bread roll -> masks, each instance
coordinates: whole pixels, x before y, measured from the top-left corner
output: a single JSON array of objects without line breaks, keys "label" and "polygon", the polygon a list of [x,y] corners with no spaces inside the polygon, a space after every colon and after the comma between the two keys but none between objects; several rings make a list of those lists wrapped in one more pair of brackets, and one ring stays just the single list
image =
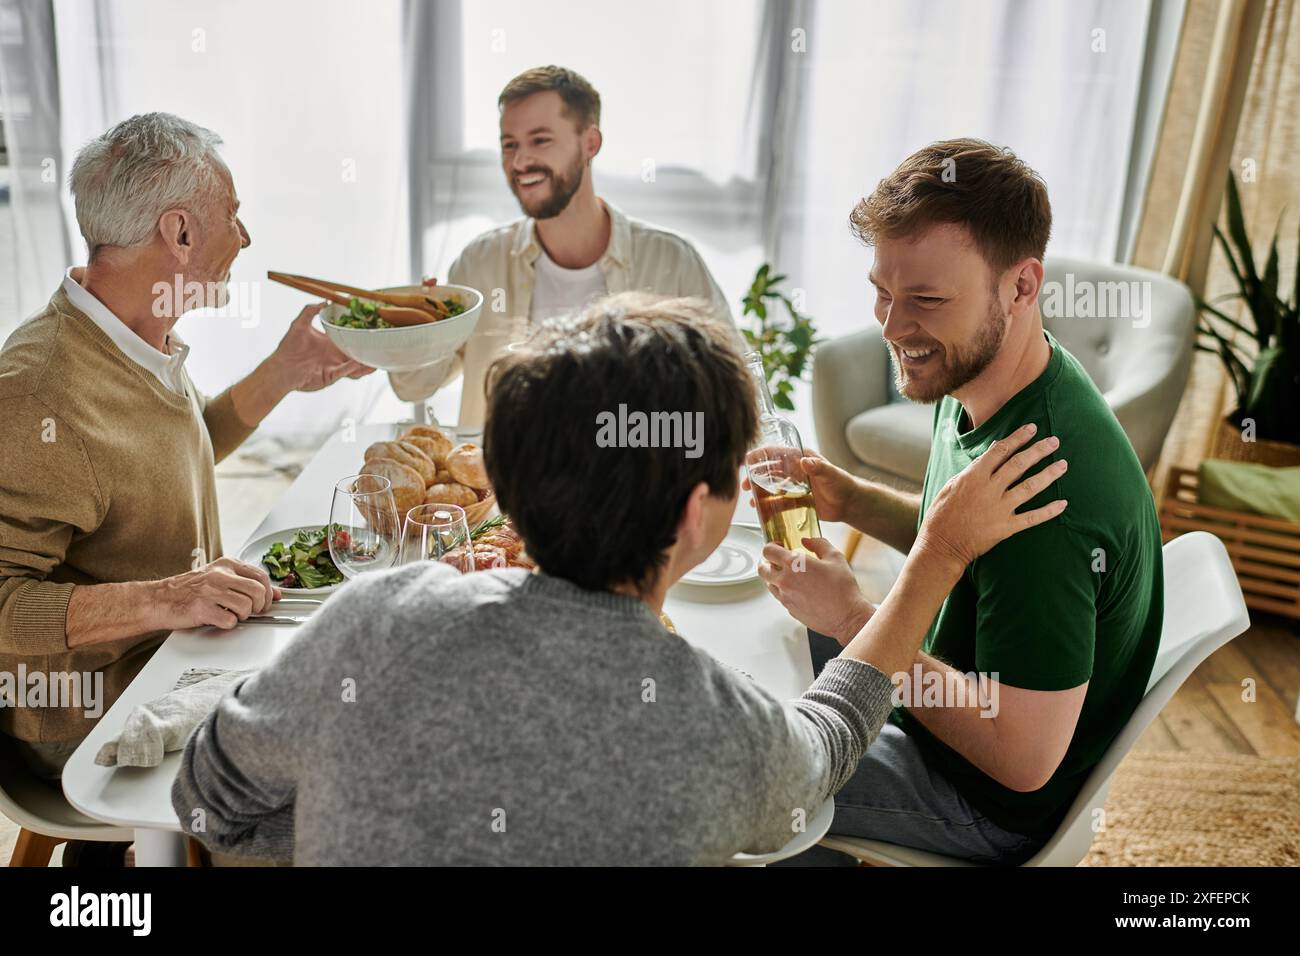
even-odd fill
[{"label": "bread roll", "polygon": [[366,449],[364,456],[366,460],[385,458],[404,464],[417,472],[425,485],[432,481],[437,471],[437,465],[418,447],[406,441],[386,441],[374,443]]},{"label": "bread roll", "polygon": [[473,489],[461,484],[453,483],[437,483],[430,485],[424,493],[424,504],[450,504],[459,506],[463,508],[476,503],[478,499]]},{"label": "bread roll", "polygon": [[486,490],[490,485],[487,475],[482,451],[480,447],[471,443],[464,443],[452,449],[447,458],[445,467],[455,481],[475,489]]},{"label": "bread roll", "polygon": [[440,446],[438,442],[426,436],[415,435],[402,438],[401,442],[408,443],[417,447],[434,463],[435,467],[441,467],[446,458],[446,451],[440,451]]},{"label": "bread roll", "polygon": [[454,443],[451,437],[435,427],[418,425],[407,429],[399,436],[399,440],[408,440],[412,437],[424,438],[433,443],[434,451],[425,450],[429,457],[436,462],[442,462],[453,447]]},{"label": "bread roll", "polygon": [[386,458],[370,458],[361,470],[361,474],[372,474],[387,478],[391,481],[393,496],[398,512],[399,525],[403,520],[409,510],[424,502],[425,484],[419,473],[414,469],[400,462]]}]

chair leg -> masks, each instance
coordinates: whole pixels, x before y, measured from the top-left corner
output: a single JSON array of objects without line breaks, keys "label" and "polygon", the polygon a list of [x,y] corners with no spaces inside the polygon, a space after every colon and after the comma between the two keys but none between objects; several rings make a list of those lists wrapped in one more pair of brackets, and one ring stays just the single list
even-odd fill
[{"label": "chair leg", "polygon": [[210,867],[211,863],[203,847],[197,840],[192,837],[187,836],[185,839],[186,855],[186,867]]},{"label": "chair leg", "polygon": [[849,527],[844,549],[844,555],[847,563],[852,563],[854,555],[862,539],[862,534],[857,528]]},{"label": "chair leg", "polygon": [[24,828],[20,830],[9,864],[10,867],[48,867],[54,849],[65,840],[33,832]]}]

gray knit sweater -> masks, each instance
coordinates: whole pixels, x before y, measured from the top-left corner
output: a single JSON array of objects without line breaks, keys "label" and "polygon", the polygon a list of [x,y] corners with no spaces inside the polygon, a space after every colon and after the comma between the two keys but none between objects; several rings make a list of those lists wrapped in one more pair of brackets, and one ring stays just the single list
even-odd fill
[{"label": "gray knit sweater", "polygon": [[847,780],[889,713],[892,686],[885,674],[861,662],[837,658],[801,699],[782,703],[747,678],[665,630],[649,607],[633,597],[586,591],[558,578],[509,570],[459,575],[451,568],[428,562],[352,580],[306,623],[274,663],[234,685],[188,741],[172,799],[182,826],[214,850],[312,865],[527,864],[721,864],[736,852],[776,850]]}]

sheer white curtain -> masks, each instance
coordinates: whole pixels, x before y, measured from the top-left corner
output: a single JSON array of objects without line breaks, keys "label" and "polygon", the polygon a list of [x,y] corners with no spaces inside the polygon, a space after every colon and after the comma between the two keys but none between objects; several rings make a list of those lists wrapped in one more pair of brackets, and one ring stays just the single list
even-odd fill
[{"label": "sheer white curtain", "polygon": [[937,0],[820,0],[809,40],[801,152],[797,158],[798,199],[787,207],[782,266],[806,292],[808,307],[826,335],[843,334],[873,320],[867,275],[872,257],[850,234],[846,222],[853,205],[912,151],[935,140],[971,135],[1010,148],[1044,177],[1053,206],[1054,224],[1049,253],[1110,260],[1117,244],[1143,60],[1149,4],[1143,0],[971,0],[959,4]]},{"label": "sheer white curtain", "polygon": [[[396,0],[359,5],[341,0],[285,0],[272,4],[248,0],[182,5],[164,0],[61,0],[55,4],[63,111],[63,144],[68,165],[81,142],[131,114],[159,110],[173,112],[216,131],[225,141],[221,151],[232,172],[253,245],[241,253],[232,272],[233,290],[248,310],[228,317],[198,311],[184,317],[177,328],[191,346],[190,371],[200,388],[214,393],[252,369],[274,347],[308,296],[265,280],[268,268],[324,276],[363,285],[405,281],[407,214],[401,78],[401,4]],[[290,395],[263,425],[264,434],[304,441],[317,440],[347,417],[360,417],[387,386],[382,374],[340,383],[320,393]],[[84,261],[85,250],[73,222],[74,260]]]},{"label": "sheer white curtain", "polygon": [[7,233],[0,241],[5,256],[0,263],[0,341],[7,337],[22,319],[45,305],[56,283],[50,277],[59,275],[70,254],[70,241],[62,217],[60,192],[59,103],[58,76],[53,53],[55,42],[54,12],[50,0],[0,0],[0,114],[4,121],[7,155],[4,183],[8,197],[2,227]]},{"label": "sheer white curtain", "polygon": [[[63,158],[60,177],[79,143],[131,113],[163,108],[190,118],[221,133],[254,244],[237,259],[233,279],[260,282],[256,325],[197,314],[182,320],[195,378],[208,390],[222,387],[267,354],[306,297],[262,280],[268,268],[327,275],[361,284],[409,280],[415,272],[441,274],[473,235],[520,214],[499,170],[496,96],[508,78],[531,66],[557,62],[582,72],[602,92],[604,147],[595,164],[596,188],[631,214],[683,232],[696,242],[736,310],[756,266],[770,254],[827,336],[842,334],[872,320],[866,276],[871,256],[850,237],[845,220],[854,203],[909,152],[934,139],[968,135],[1011,146],[1046,178],[1056,214],[1051,252],[1109,259],[1117,245],[1130,161],[1151,0],[663,0],[652,7],[581,0],[548,5],[520,0],[415,0],[168,3],[164,0],[54,0]],[[404,413],[380,376],[287,401],[265,425],[274,434],[317,436],[386,395],[383,414]]]}]

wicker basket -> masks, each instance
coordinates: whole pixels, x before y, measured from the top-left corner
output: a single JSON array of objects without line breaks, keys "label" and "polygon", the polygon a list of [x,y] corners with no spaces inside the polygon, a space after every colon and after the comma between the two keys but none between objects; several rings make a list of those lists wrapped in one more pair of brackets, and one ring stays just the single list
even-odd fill
[{"label": "wicker basket", "polygon": [[1167,542],[1185,532],[1200,530],[1211,532],[1222,540],[1229,554],[1248,608],[1300,619],[1300,523],[1200,504],[1198,498],[1198,477],[1196,472],[1180,468],[1171,468],[1160,515],[1163,540]]},{"label": "wicker basket", "polygon": [[496,498],[493,492],[483,499],[472,505],[465,506],[466,520],[471,530],[492,514],[496,506]]},{"label": "wicker basket", "polygon": [[1212,449],[1208,457],[1214,459],[1254,463],[1277,467],[1300,466],[1300,445],[1270,440],[1243,441],[1240,427],[1231,416],[1219,420],[1214,432]]}]

